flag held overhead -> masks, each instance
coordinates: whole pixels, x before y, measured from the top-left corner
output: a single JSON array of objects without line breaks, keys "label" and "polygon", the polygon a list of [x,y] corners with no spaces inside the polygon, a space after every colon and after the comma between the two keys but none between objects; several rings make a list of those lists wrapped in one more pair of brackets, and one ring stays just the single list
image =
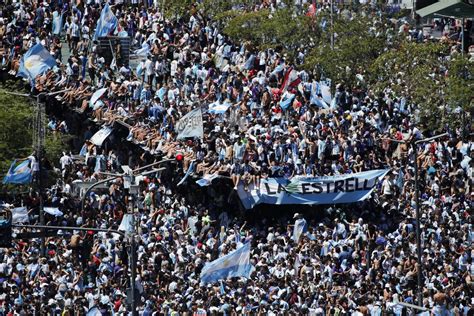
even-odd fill
[{"label": "flag held overhead", "polygon": [[249,278],[252,271],[252,266],[250,263],[250,242],[246,242],[243,246],[224,256],[206,264],[202,270],[200,277],[202,283],[211,283],[220,280],[235,277],[242,277]]},{"label": "flag held overhead", "polygon": [[32,178],[32,170],[29,166],[31,160],[26,160],[17,165],[17,159],[11,165],[7,174],[4,178],[3,183],[6,184],[27,184],[31,182]]},{"label": "flag held overhead", "polygon": [[109,35],[111,33],[116,30],[118,24],[118,20],[111,10],[109,4],[107,3],[102,10],[101,13],[95,32],[94,37],[93,39],[96,40],[100,37],[105,37]]},{"label": "flag held overhead", "polygon": [[24,56],[21,58],[20,63],[19,70],[17,75],[24,78],[34,81],[35,77],[44,73],[55,66],[56,62],[54,58],[50,54],[41,44],[36,44],[26,52]]}]

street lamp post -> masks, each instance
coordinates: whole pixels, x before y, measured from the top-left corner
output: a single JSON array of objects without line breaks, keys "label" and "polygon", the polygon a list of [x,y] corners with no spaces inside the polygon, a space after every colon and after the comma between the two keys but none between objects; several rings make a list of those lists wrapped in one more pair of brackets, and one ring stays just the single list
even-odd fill
[{"label": "street lamp post", "polygon": [[[99,185],[116,179],[127,175],[127,173],[122,173],[124,174],[114,174],[110,177],[106,178],[106,179],[95,182],[89,187],[87,188],[85,193],[83,194],[81,202],[81,212],[84,212],[85,202],[86,199],[89,192],[95,187]],[[168,162],[174,161],[174,159],[164,159],[157,162],[132,170],[132,174],[134,175],[143,174],[148,174],[149,172],[137,173],[139,171],[162,164]],[[164,170],[160,168],[158,169],[152,170],[151,172],[157,172],[162,170]]]},{"label": "street lamp post", "polygon": [[[133,219],[132,225],[133,229],[133,233],[129,236],[130,244],[130,267],[131,271],[130,282],[130,296],[131,304],[132,316],[138,315],[136,293],[135,294],[136,288],[135,284],[136,280],[136,253],[135,226],[135,222]],[[100,181],[96,182],[89,187],[84,194],[82,198],[81,205],[81,212],[84,213],[85,200],[89,192],[95,187],[103,183],[107,183],[108,182],[127,175],[127,173],[122,174],[115,174],[110,177]],[[153,167],[167,162],[176,161],[173,159],[164,159],[148,165],[134,169],[129,174],[135,175],[142,174],[147,174],[151,172],[138,172],[148,168]],[[150,171],[153,172],[161,171],[164,168],[161,168]]]},{"label": "street lamp post", "polygon": [[[415,198],[416,226],[416,233],[417,255],[417,300],[418,306],[423,307],[423,298],[422,291],[423,293],[422,266],[422,256],[421,235],[420,218],[419,187],[418,160],[417,161],[418,153],[418,145],[424,143],[430,142],[443,137],[448,136],[448,132],[431,137],[418,140],[411,143],[412,144],[414,159],[415,186]],[[406,144],[408,143],[402,140],[398,140],[389,138],[384,138],[394,142]]]},{"label": "street lamp post", "polygon": [[414,142],[412,146],[413,147],[414,161],[415,185],[415,200],[416,222],[416,233],[417,255],[417,288],[418,286],[417,292],[418,296],[417,298],[419,307],[423,307],[422,288],[422,263],[421,259],[422,255],[421,244],[421,237],[420,218],[419,195],[419,187],[418,164],[418,152],[417,148],[418,142]]}]

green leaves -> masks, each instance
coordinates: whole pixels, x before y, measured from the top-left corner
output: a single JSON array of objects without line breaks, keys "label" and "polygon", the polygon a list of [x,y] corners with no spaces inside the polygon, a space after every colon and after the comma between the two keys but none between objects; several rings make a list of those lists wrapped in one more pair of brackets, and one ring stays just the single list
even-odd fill
[{"label": "green leaves", "polygon": [[[12,161],[16,158],[25,158],[33,152],[32,144],[33,136],[33,106],[32,101],[26,97],[12,95],[0,90],[0,126],[2,126],[0,133],[0,172],[2,175],[6,173]],[[46,157],[53,163],[57,163],[61,153],[67,146],[66,142],[69,137],[60,134],[54,135],[49,131],[45,140],[45,147]]]},{"label": "green leaves", "polygon": [[246,43],[251,47],[255,47],[259,49],[273,48],[285,53],[290,60],[296,56],[298,49],[308,45],[311,35],[311,27],[308,17],[295,14],[294,10],[287,8],[282,8],[272,13],[268,10],[264,10],[248,12],[243,13],[227,20],[223,32],[236,42]]},{"label": "green leaves", "polygon": [[418,118],[427,130],[438,130],[448,124],[455,128],[458,124],[459,117],[454,110],[459,107],[465,111],[472,111],[474,95],[474,64],[459,55],[449,56],[449,46],[443,43],[437,42],[419,43],[402,41],[397,47],[379,56],[374,62],[369,71],[371,75],[371,85],[375,93],[381,93],[389,86],[396,96],[405,95],[411,104],[416,105],[419,111]]},{"label": "green leaves", "polygon": [[[327,28],[321,35],[322,36],[318,44],[309,54],[304,67],[309,70],[319,66],[325,77],[331,78],[333,82],[342,83],[349,86],[353,86],[359,84],[356,79],[355,75],[358,74],[366,75],[366,70],[371,64],[383,51],[386,46],[385,40],[382,36],[378,36],[373,32],[370,31],[372,21],[365,17],[360,16],[350,20],[342,18],[336,18],[334,22],[334,30],[335,36],[334,49],[331,49],[330,44],[331,27],[329,22]],[[329,17],[325,17],[328,21]]]},{"label": "green leaves", "polygon": [[32,132],[31,128],[33,120],[32,119],[33,111],[28,99],[24,97],[10,95],[0,90],[0,126],[2,126],[0,133],[0,169],[2,174],[6,173],[12,160],[16,158],[23,158],[31,154]]}]

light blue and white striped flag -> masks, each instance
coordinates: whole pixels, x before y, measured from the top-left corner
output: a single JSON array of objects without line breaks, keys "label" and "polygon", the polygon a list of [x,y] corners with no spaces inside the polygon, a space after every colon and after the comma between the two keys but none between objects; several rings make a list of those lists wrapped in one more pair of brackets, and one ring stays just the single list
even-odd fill
[{"label": "light blue and white striped flag", "polygon": [[200,277],[202,283],[210,283],[234,277],[242,277],[249,278],[252,271],[252,266],[250,263],[250,242],[246,242],[243,246],[228,254],[211,262],[206,264],[202,270]]},{"label": "light blue and white striped flag", "polygon": [[285,110],[290,107],[295,97],[295,94],[291,93],[287,91],[283,94],[281,101],[280,102],[280,107],[284,110]]},{"label": "light blue and white striped flag", "polygon": [[295,221],[293,235],[293,239],[297,244],[299,241],[299,239],[300,237],[306,229],[306,220],[304,219],[298,219]]},{"label": "light blue and white striped flag", "polygon": [[217,178],[220,177],[216,174],[207,174],[202,177],[202,179],[197,180],[196,183],[202,187],[211,185],[212,181]]},{"label": "light blue and white striped flag", "polygon": [[56,63],[55,59],[50,54],[41,44],[36,44],[31,48],[27,51],[21,59],[19,69],[17,75],[30,80],[30,81],[34,81],[35,77],[46,72],[50,69],[54,67]]},{"label": "light blue and white striped flag", "polygon": [[209,106],[208,113],[215,114],[223,114],[231,107],[231,103],[227,101],[225,101],[222,103],[218,102],[220,101],[216,101],[208,105]]},{"label": "light blue and white striped flag", "polygon": [[317,101],[319,97],[318,97],[321,93],[320,85],[317,81],[313,81],[311,84],[310,103],[313,104],[317,105]]},{"label": "light blue and white striped flag", "polygon": [[150,52],[150,45],[148,43],[144,42],[141,47],[141,48],[134,51],[134,55],[136,56],[143,57],[149,56],[148,55]]},{"label": "light blue and white striped flag", "polygon": [[4,177],[3,184],[27,184],[31,182],[32,178],[32,170],[29,165],[30,165],[30,160],[23,161],[17,165],[17,160],[14,160],[9,169],[6,176]]},{"label": "light blue and white striped flag", "polygon": [[117,28],[118,22],[118,20],[111,10],[109,4],[107,3],[104,7],[101,12],[100,18],[99,18],[93,39],[96,40],[100,37],[104,37],[108,35]]},{"label": "light blue and white striped flag", "polygon": [[192,161],[190,164],[186,173],[184,176],[177,185],[178,186],[182,185],[189,176],[193,173],[194,173],[195,163],[195,161]]},{"label": "light blue and white striped flag", "polygon": [[63,13],[59,13],[58,11],[54,11],[53,13],[52,30],[53,35],[59,36],[62,30]]}]

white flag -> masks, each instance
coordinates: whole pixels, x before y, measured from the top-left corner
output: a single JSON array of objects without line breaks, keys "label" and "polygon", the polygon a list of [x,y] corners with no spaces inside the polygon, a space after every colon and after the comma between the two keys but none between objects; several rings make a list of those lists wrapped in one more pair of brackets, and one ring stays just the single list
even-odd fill
[{"label": "white flag", "polygon": [[59,217],[57,216],[62,216],[63,214],[64,213],[60,211],[59,208],[55,207],[44,207],[44,212],[45,212],[54,216]]},{"label": "white flag", "polygon": [[113,129],[110,127],[104,127],[98,131],[92,136],[90,140],[94,145],[98,146],[102,146],[102,144],[107,137],[112,133]]},{"label": "white flag", "polygon": [[178,122],[176,126],[176,130],[178,134],[177,139],[181,139],[190,137],[203,138],[203,130],[202,113],[200,108],[198,108],[193,110],[181,118]]},{"label": "white flag", "polygon": [[134,231],[133,222],[134,221],[133,214],[124,214],[120,225],[118,229],[119,231],[123,231],[128,233],[132,233]]},{"label": "white flag", "polygon": [[11,210],[12,214],[12,222],[13,224],[18,223],[22,223],[29,222],[28,212],[26,207],[16,207]]}]

